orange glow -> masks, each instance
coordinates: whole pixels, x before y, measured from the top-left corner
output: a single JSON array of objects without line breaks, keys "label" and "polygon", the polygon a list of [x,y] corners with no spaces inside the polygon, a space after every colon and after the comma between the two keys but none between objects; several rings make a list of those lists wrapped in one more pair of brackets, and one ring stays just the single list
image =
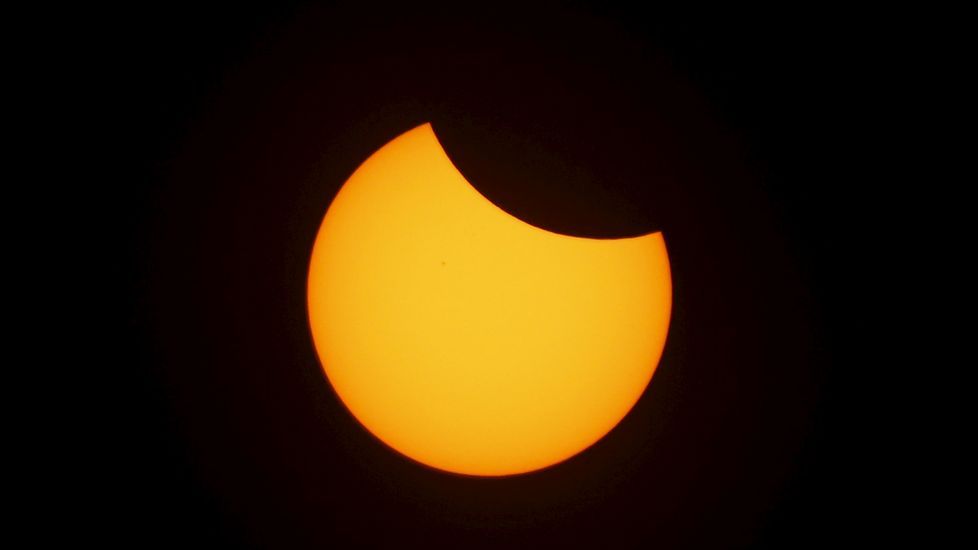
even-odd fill
[{"label": "orange glow", "polygon": [[553,465],[580,452],[608,433],[635,404],[653,375],[665,343],[671,309],[671,279],[667,252],[661,232],[623,239],[587,239],[552,233],[528,224],[499,209],[474,189],[451,163],[428,123],[402,134],[369,157],[346,182],[329,208],[314,244],[308,282],[309,318],[314,342],[327,377],[344,404],[369,431],[398,452],[429,466],[461,474],[497,476],[527,472]]}]

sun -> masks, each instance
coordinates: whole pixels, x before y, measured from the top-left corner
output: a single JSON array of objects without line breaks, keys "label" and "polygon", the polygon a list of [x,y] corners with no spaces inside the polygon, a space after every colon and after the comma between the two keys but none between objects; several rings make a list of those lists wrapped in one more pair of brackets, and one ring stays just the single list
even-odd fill
[{"label": "sun", "polygon": [[628,413],[647,387],[660,360],[669,327],[672,291],[668,252],[661,232],[623,239],[588,239],[553,233],[523,222],[495,206],[466,181],[447,156],[429,123],[398,136],[369,157],[344,184],[326,213],[313,247],[308,278],[308,313],[313,340],[328,381],[354,417],[378,439],[409,458],[443,471],[480,476],[502,476],[534,471],[568,459],[602,438]]}]

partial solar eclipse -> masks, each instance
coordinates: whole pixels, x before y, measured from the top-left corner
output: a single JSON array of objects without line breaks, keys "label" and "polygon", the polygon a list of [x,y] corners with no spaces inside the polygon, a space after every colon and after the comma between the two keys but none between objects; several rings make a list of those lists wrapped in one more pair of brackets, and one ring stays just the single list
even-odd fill
[{"label": "partial solar eclipse", "polygon": [[494,205],[470,185],[449,159],[429,123],[397,136],[367,159],[344,184],[326,213],[313,248],[308,279],[308,313],[314,343],[327,378],[346,407],[376,437],[405,456],[440,470],[478,476],[502,476],[534,471],[568,459],[595,443],[621,421],[646,389],[660,360],[669,327],[672,293],[669,260],[662,233],[619,239],[588,239],[553,233],[520,221]]}]

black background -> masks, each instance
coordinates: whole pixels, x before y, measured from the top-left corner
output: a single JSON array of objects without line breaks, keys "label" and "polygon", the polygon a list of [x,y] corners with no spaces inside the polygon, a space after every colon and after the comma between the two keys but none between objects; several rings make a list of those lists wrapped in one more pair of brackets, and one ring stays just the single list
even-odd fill
[{"label": "black background", "polygon": [[[64,506],[73,533],[121,545],[286,547],[414,544],[480,546],[804,547],[875,538],[879,470],[865,426],[863,386],[874,368],[859,344],[864,338],[865,234],[871,222],[858,215],[878,191],[858,176],[852,158],[859,145],[853,33],[841,15],[757,12],[674,14],[664,10],[564,3],[434,7],[279,3],[274,6],[153,4],[87,11],[60,52],[71,61],[66,85],[74,91],[75,139],[84,143],[90,182],[65,185],[68,210],[84,201],[85,213],[66,237],[86,302],[79,335],[94,365],[76,380],[90,387],[84,405],[60,419],[77,465]],[[629,416],[601,442],[565,463],[529,475],[490,480],[443,474],[401,458],[359,427],[325,383],[305,323],[305,275],[313,238],[331,197],[360,162],[395,135],[430,120],[447,151],[474,186],[513,215],[555,232],[609,238],[663,230],[674,269],[675,307],[666,352],[649,389]]]}]

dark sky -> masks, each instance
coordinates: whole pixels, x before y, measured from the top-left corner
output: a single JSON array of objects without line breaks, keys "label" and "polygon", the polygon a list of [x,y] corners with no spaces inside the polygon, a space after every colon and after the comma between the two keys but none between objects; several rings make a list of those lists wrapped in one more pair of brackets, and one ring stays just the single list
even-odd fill
[{"label": "dark sky", "polygon": [[[67,70],[48,100],[73,114],[63,132],[85,177],[57,184],[74,230],[62,236],[82,297],[79,339],[91,369],[66,379],[85,384],[85,404],[58,421],[78,459],[66,479],[63,507],[71,535],[123,546],[306,547],[410,544],[500,546],[821,547],[846,539],[874,540],[872,509],[881,484],[861,406],[873,366],[859,344],[865,333],[869,221],[860,215],[879,191],[853,168],[860,138],[855,30],[843,15],[730,11],[677,14],[665,10],[570,3],[360,6],[279,2],[263,6],[151,4],[81,10],[58,18],[64,39],[51,49]],[[452,159],[479,190],[513,215],[556,232],[610,238],[661,229],[669,244],[675,283],[674,317],[663,361],[642,401],[610,435],[577,457],[543,472],[496,481],[443,474],[404,460],[367,434],[343,408],[322,376],[305,323],[305,272],[314,234],[334,193],[359,163],[390,138],[430,120]]]}]

